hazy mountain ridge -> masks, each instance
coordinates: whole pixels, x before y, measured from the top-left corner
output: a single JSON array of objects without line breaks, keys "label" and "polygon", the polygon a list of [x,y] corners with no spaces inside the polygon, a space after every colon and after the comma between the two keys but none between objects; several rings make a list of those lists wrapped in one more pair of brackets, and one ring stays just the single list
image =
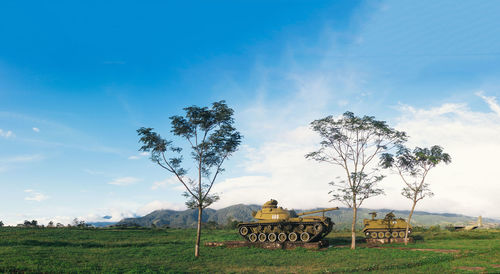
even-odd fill
[{"label": "hazy mountain ridge", "polygon": [[[184,211],[164,210],[156,210],[142,217],[124,219],[117,223],[119,225],[129,225],[150,226],[154,225],[159,226],[166,226],[178,228],[183,228],[196,227],[198,215],[198,211],[194,209]],[[249,222],[254,220],[251,214],[254,211],[261,209],[261,205],[250,205],[238,204],[217,210],[211,209],[204,209],[202,219],[203,222],[215,222],[219,224],[225,224],[231,221],[235,220],[243,222]],[[461,214],[445,213],[433,213],[422,211],[415,211],[411,221],[413,225],[421,226],[442,225],[440,226],[465,224],[477,221],[477,217],[466,216]],[[344,228],[349,227],[352,220],[352,209],[348,208],[340,208],[339,210],[327,212],[324,214],[330,218],[336,223],[335,228]],[[403,210],[377,209],[379,210],[361,208],[358,211],[358,225],[362,225],[362,220],[370,218],[369,212],[377,212],[377,218],[383,218],[386,213],[393,211],[397,217],[408,218],[409,210]],[[500,224],[500,220],[488,218],[483,218],[483,223],[495,223]],[[298,212],[310,211],[308,210],[294,210]],[[315,215],[322,215],[320,213]]]}]

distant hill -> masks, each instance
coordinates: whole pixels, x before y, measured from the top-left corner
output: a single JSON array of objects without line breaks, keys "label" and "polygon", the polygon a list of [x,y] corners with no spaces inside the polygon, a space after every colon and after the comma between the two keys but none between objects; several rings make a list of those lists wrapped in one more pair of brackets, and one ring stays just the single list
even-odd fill
[{"label": "distant hill", "polygon": [[[117,225],[127,225],[150,226],[153,224],[157,226],[167,226],[177,228],[192,228],[196,227],[198,210],[173,211],[175,210],[156,210],[142,217],[122,219]],[[260,205],[248,205],[238,204],[217,210],[211,209],[205,209],[202,218],[202,222],[208,222],[212,221],[221,224],[225,224],[231,221],[235,220],[243,222],[248,222],[253,220],[251,213],[262,208]],[[458,214],[442,213],[433,213],[421,211],[415,211],[412,220],[412,224],[418,226],[424,226],[441,225],[439,226],[466,224],[477,221],[477,217],[472,217]],[[352,209],[348,208],[341,208],[338,210],[328,212],[324,215],[329,217],[336,223],[335,228],[339,229],[348,228],[352,220]],[[362,208],[358,210],[358,221],[357,225],[361,226],[363,219],[371,218],[369,212],[378,211],[378,218],[382,218],[392,210],[386,209],[375,210]],[[409,211],[403,211],[393,210],[394,214],[398,217],[407,218]],[[500,224],[500,220],[487,218],[483,218],[483,223],[493,223]],[[297,212],[302,212],[305,210],[294,210]]]},{"label": "distant hill", "polygon": [[[198,215],[198,211],[193,209],[182,211],[166,210],[156,210],[142,217],[134,218],[126,218],[117,223],[117,225],[121,225],[125,224],[129,225],[150,226],[154,224],[157,226],[165,226],[183,228],[192,227],[196,227]],[[231,220],[246,221],[250,221],[253,219],[251,213],[261,208],[261,206],[255,205],[248,205],[239,204],[231,206],[222,209],[216,210],[208,208],[203,211],[202,222],[208,222],[213,221],[220,224],[224,224]]]}]

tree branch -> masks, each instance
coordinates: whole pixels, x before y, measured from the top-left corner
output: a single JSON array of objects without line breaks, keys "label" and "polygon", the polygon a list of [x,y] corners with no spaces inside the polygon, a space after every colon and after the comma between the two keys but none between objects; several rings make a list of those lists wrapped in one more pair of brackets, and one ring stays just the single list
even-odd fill
[{"label": "tree branch", "polygon": [[177,172],[168,162],[165,157],[164,153],[162,151],[162,156],[165,162],[170,169],[170,170],[166,168],[166,167],[161,164],[159,160],[157,160],[157,163],[164,168],[168,170],[174,174],[175,174],[178,179],[184,186],[189,193],[194,197],[196,197],[195,196],[186,184],[182,179]]}]

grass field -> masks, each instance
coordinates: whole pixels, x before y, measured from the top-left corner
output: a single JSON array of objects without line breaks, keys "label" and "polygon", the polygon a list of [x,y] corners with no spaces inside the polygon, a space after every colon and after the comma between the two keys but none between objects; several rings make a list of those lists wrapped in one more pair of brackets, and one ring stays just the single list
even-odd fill
[{"label": "grass field", "polygon": [[[195,230],[170,229],[166,230],[141,229],[133,230],[94,229],[0,228],[0,272],[186,272],[361,272],[373,271],[387,273],[434,273],[481,272],[500,273],[500,231],[442,232],[429,232],[416,235],[418,241],[405,247],[400,244],[386,245],[382,248],[368,248],[360,241],[359,248],[353,251],[348,248],[349,234],[331,233],[327,238],[332,246],[323,250],[313,251],[300,248],[293,250],[267,250],[255,248],[246,248],[202,247],[200,259],[193,258]],[[235,230],[205,230],[201,242],[210,241],[240,240]]]}]

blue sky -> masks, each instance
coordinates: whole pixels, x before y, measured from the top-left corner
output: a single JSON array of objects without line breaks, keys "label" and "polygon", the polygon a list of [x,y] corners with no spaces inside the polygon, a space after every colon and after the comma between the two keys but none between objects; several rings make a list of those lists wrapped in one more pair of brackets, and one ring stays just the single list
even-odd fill
[{"label": "blue sky", "polygon": [[[214,189],[222,194],[222,200],[212,207],[217,208],[240,202],[260,203],[272,197],[289,207],[332,206],[327,194],[333,171],[327,167],[305,161],[302,156],[313,148],[318,139],[308,130],[308,123],[329,114],[338,115],[349,109],[359,115],[372,115],[410,133],[412,145],[441,145],[454,156],[454,164],[435,170],[435,198],[423,202],[420,209],[497,217],[498,213],[486,209],[500,193],[495,174],[488,168],[500,146],[495,136],[500,132],[500,112],[498,107],[500,64],[500,25],[497,20],[500,4],[494,1],[288,1],[218,1],[148,2],[108,1],[55,2],[0,2],[0,194],[0,220],[13,224],[28,219],[68,221],[75,217],[96,221],[109,214],[116,221],[124,216],[141,215],[158,208],[182,209],[184,200],[179,185],[138,151],[136,129],[142,126],[152,127],[169,136],[169,116],[182,113],[182,108],[191,105],[205,106],[223,99],[235,110],[236,125],[245,137],[242,147],[227,164],[227,171]],[[373,199],[367,206],[405,209],[410,205],[399,196],[400,182],[389,176],[385,185],[387,196]],[[473,190],[480,190],[471,198],[470,180],[478,181]],[[461,206],[460,199],[469,198],[472,206]],[[296,197],[297,193],[310,195],[308,199]],[[474,168],[481,169],[481,178],[474,174]]]}]

